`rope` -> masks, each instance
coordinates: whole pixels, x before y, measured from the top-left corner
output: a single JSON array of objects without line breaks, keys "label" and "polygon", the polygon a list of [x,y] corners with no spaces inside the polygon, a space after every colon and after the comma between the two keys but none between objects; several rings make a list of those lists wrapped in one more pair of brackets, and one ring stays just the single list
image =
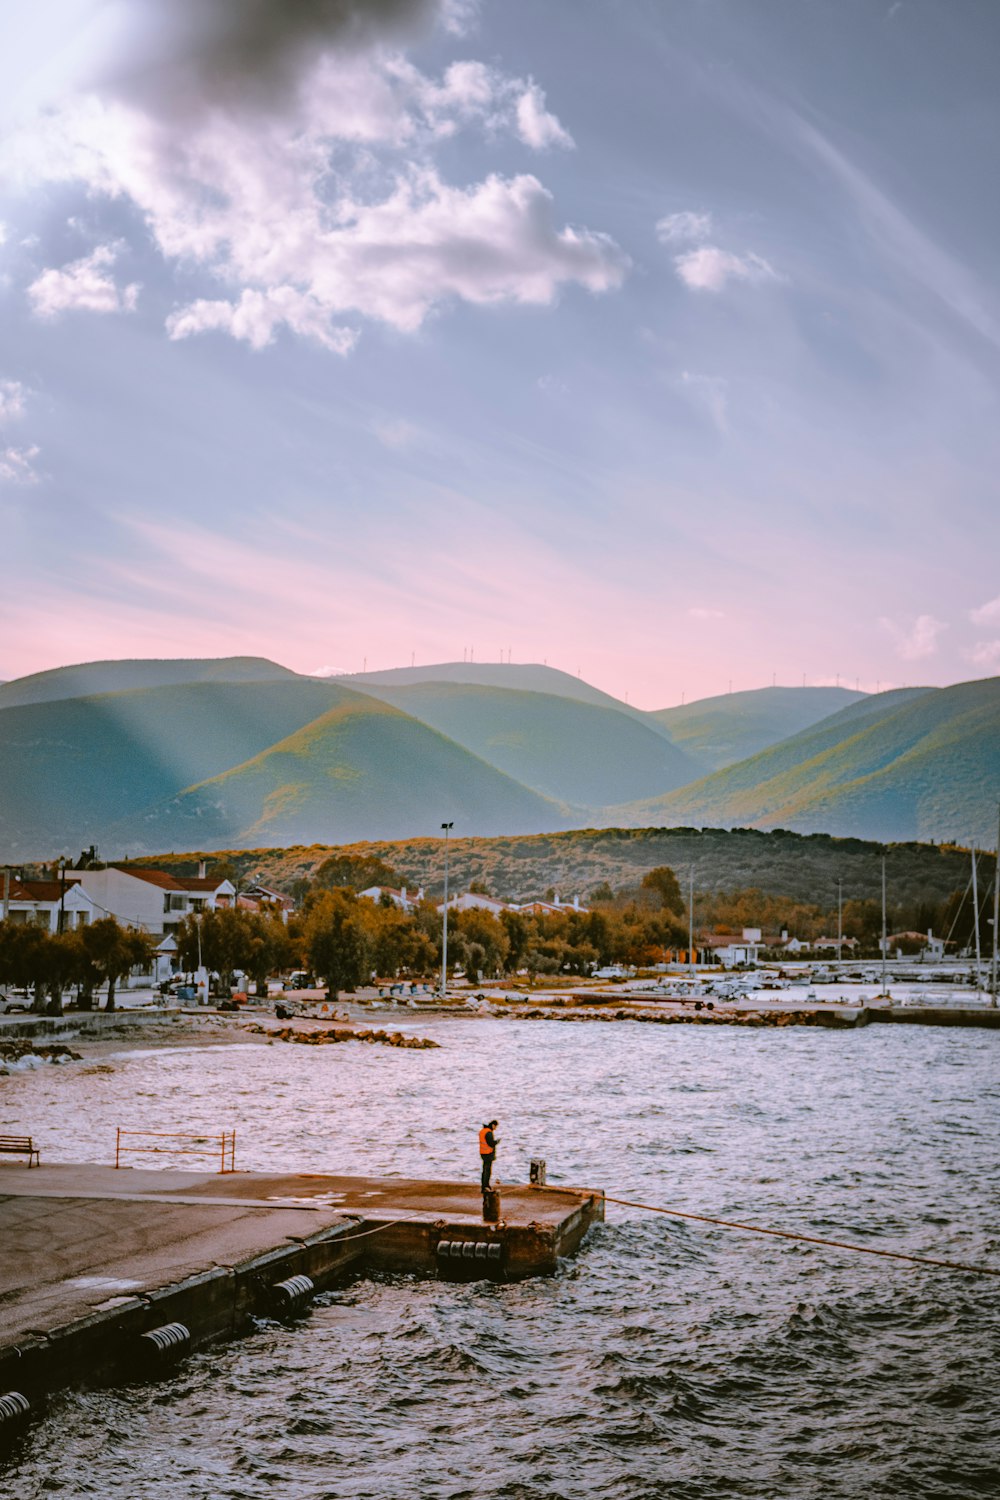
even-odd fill
[{"label": "rope", "polygon": [[844,1250],[868,1255],[895,1259],[933,1267],[951,1269],[967,1273],[1000,1277],[1000,1268],[947,1260],[861,1245],[794,1232],[764,1227],[642,1203],[601,1194],[604,1201],[683,1219],[720,1226],[747,1232]]}]

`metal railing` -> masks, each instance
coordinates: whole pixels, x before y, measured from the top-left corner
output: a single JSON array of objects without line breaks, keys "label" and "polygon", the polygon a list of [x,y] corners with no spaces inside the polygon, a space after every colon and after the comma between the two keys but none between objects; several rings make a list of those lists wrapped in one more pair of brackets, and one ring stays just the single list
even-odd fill
[{"label": "metal railing", "polygon": [[[236,1131],[222,1131],[218,1134],[199,1134],[180,1132],[158,1132],[123,1129],[119,1127],[116,1132],[115,1168],[120,1168],[124,1154],[147,1154],[216,1156],[220,1163],[219,1173],[235,1173],[235,1151]],[[132,1143],[136,1138],[140,1141],[156,1142],[156,1144],[144,1144]],[[172,1142],[176,1144],[158,1144],[162,1142]]]}]

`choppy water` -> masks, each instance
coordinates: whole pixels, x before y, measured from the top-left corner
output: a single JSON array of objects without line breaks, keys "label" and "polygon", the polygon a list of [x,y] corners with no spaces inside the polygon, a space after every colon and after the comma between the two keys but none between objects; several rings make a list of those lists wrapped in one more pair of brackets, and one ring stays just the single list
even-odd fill
[{"label": "choppy water", "polygon": [[[446,1284],[400,1277],[357,1280],[330,1295],[295,1327],[267,1326],[241,1342],[194,1357],[171,1383],[59,1397],[0,1473],[3,1496],[128,1496],[132,1500],[375,1500],[507,1497],[511,1500],[756,1497],[968,1497],[1000,1494],[1000,1313],[997,1282],[750,1237],[615,1209],[558,1277],[507,1286]],[[485,1021],[412,1023],[444,1044],[439,1051],[408,1052],[350,1044],[322,1050],[281,1045],[131,1055],[101,1072],[79,1065],[0,1080],[0,1128],[32,1129],[51,1159],[110,1159],[116,1125],[239,1129],[239,1166],[476,1177],[476,1130],[482,1118],[500,1117],[501,1175],[524,1181],[529,1156],[546,1155],[551,1176],[701,1212],[959,1259],[1000,1263],[1000,1036],[992,1032],[875,1026],[857,1033]]]}]

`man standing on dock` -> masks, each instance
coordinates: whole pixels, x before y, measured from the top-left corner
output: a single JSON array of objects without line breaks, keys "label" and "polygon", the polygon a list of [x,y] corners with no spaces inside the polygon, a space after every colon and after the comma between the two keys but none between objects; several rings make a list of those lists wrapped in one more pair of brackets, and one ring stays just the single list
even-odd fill
[{"label": "man standing on dock", "polygon": [[494,1134],[498,1122],[495,1119],[482,1126],[479,1132],[479,1147],[482,1166],[482,1190],[485,1194],[490,1190],[491,1174],[496,1155],[497,1139]]}]

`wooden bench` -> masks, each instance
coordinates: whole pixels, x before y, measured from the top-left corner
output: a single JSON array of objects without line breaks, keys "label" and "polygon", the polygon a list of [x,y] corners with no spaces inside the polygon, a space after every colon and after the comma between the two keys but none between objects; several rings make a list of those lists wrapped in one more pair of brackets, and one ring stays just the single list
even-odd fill
[{"label": "wooden bench", "polygon": [[29,1168],[37,1162],[40,1166],[40,1154],[31,1137],[7,1135],[0,1135],[0,1154],[27,1155]]}]

